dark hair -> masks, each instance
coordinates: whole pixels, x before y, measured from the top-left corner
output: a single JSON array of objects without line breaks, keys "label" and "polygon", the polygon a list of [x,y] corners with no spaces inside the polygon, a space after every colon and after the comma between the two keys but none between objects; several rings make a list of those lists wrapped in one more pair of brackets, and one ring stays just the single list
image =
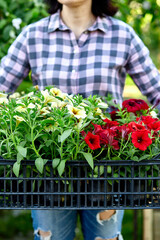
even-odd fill
[{"label": "dark hair", "polygon": [[[92,0],[92,12],[95,16],[104,17],[106,15],[110,16],[114,16],[118,10],[118,6],[117,8],[113,3],[112,0]],[[44,0],[47,4],[49,8],[48,7],[48,12],[51,14],[56,13],[58,9],[62,9],[62,4],[61,4],[55,0]]]}]

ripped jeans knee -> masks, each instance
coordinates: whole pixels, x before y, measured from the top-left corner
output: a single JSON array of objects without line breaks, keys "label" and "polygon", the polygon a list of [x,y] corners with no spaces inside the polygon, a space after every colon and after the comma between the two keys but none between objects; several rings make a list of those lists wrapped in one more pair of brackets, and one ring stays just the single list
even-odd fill
[{"label": "ripped jeans knee", "polygon": [[40,240],[51,240],[52,235],[51,231],[44,231],[40,229],[38,229],[34,231],[34,234],[38,237],[39,237]]},{"label": "ripped jeans knee", "polygon": [[117,214],[116,210],[104,210],[104,211],[97,213],[97,214],[96,218],[98,223],[102,225],[103,225],[104,220],[105,221],[108,221],[112,219],[113,219],[114,222],[118,221],[117,220]]}]

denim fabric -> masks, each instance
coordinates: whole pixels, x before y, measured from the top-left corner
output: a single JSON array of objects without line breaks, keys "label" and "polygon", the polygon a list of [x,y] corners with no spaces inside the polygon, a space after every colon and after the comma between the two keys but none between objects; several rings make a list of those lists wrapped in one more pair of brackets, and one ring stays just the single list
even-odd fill
[{"label": "denim fabric", "polygon": [[[75,231],[77,219],[77,213],[81,214],[80,215],[83,233],[84,235],[84,240],[97,240],[101,238],[106,239],[115,238],[117,235],[119,240],[123,240],[121,233],[121,228],[124,211],[122,210],[117,210],[115,214],[109,219],[101,222],[98,218],[98,213],[105,210],[82,210],[78,211],[74,210],[32,210],[33,225],[35,236],[34,240],[73,240],[75,236]],[[45,232],[51,231],[50,237],[40,237],[37,230],[41,230]]]}]

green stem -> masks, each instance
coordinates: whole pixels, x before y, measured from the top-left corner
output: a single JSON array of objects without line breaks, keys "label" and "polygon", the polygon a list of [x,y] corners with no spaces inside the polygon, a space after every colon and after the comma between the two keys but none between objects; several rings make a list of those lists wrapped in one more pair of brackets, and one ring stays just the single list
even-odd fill
[{"label": "green stem", "polygon": [[108,156],[109,160],[111,160],[110,155],[110,150],[111,148],[109,144],[108,146]]},{"label": "green stem", "polygon": [[123,153],[123,151],[126,147],[127,146],[129,141],[130,141],[131,136],[130,134],[127,141],[123,147],[119,152],[118,157],[120,157],[121,153],[122,151]]},{"label": "green stem", "polygon": [[39,153],[36,148],[34,142],[33,133],[34,127],[31,127],[31,137],[32,145],[33,149],[38,157],[42,157],[39,155]]},{"label": "green stem", "polygon": [[[60,153],[60,158],[63,159],[63,142],[61,140]],[[61,128],[61,136],[63,132]]]},{"label": "green stem", "polygon": [[102,151],[103,153],[104,148],[102,148],[100,152],[94,157],[92,158],[95,159],[100,155],[101,155]]},{"label": "green stem", "polygon": [[77,156],[79,151],[79,137],[80,131],[78,129],[77,134],[77,138],[76,147],[75,160],[77,160]]},{"label": "green stem", "polygon": [[17,146],[13,133],[13,128],[12,124],[13,118],[14,117],[10,116],[10,124],[11,138],[12,140],[16,150],[17,150]]},{"label": "green stem", "polygon": [[150,155],[151,159],[153,156],[151,148],[151,144],[149,147]]}]

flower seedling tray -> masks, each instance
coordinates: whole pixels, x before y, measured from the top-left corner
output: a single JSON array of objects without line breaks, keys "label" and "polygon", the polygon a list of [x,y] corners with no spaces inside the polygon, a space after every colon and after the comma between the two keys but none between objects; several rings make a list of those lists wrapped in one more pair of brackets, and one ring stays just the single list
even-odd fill
[{"label": "flower seedling tray", "polygon": [[97,161],[94,165],[94,170],[91,170],[90,166],[84,161],[70,161],[66,162],[65,172],[61,177],[53,170],[51,161],[48,161],[44,168],[44,173],[42,175],[34,171],[34,161],[23,161],[21,167],[20,176],[16,177],[13,172],[12,168],[15,161],[13,160],[0,160],[0,171],[1,175],[0,180],[0,209],[105,209],[135,209],[156,208],[160,208],[160,160],[155,160],[136,162],[127,160],[121,161]]}]

